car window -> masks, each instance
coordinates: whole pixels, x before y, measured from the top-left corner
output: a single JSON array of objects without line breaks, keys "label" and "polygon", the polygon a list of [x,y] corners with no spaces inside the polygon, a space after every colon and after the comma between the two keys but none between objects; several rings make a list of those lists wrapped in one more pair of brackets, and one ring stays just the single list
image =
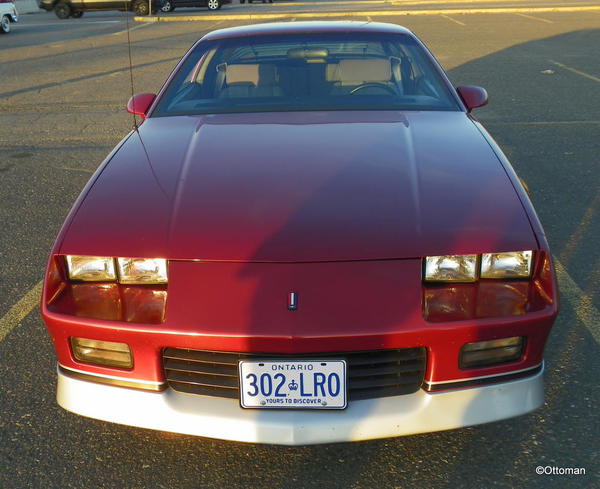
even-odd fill
[{"label": "car window", "polygon": [[152,116],[233,112],[312,110],[398,109],[407,110],[460,110],[454,97],[420,45],[411,36],[364,33],[261,36],[226,39],[201,42],[187,58],[171,81],[160,100]]}]

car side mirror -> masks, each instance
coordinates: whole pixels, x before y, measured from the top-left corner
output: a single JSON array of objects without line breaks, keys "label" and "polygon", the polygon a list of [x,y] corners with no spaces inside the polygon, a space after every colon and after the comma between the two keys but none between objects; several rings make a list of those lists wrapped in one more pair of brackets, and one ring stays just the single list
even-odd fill
[{"label": "car side mirror", "polygon": [[144,119],[150,107],[156,98],[156,94],[147,93],[143,93],[134,95],[130,98],[127,104],[127,111],[132,114],[141,116],[142,119]]},{"label": "car side mirror", "polygon": [[456,88],[457,91],[460,97],[466,106],[469,113],[476,108],[484,106],[488,103],[488,96],[487,92],[484,88],[476,86],[461,86]]}]

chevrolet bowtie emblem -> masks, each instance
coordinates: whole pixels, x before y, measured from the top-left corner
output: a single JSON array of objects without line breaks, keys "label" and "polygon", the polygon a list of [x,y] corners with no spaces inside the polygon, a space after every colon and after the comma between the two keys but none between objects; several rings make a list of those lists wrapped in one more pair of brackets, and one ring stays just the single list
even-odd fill
[{"label": "chevrolet bowtie emblem", "polygon": [[294,292],[290,292],[288,295],[288,310],[292,311],[297,310],[298,304],[298,295]]}]

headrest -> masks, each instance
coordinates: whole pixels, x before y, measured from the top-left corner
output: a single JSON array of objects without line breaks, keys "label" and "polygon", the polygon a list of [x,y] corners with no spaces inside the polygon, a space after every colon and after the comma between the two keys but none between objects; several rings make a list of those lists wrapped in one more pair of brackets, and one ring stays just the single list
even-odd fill
[{"label": "headrest", "polygon": [[226,66],[226,76],[225,80],[228,85],[236,83],[249,83],[255,86],[272,84],[276,82],[276,70],[274,65],[262,64],[234,64]]},{"label": "headrest", "polygon": [[371,82],[388,82],[391,78],[391,68],[389,60],[383,59],[345,59],[336,64],[331,64],[327,65],[327,74],[326,72],[327,81],[334,82],[340,82],[341,85],[356,85]]}]

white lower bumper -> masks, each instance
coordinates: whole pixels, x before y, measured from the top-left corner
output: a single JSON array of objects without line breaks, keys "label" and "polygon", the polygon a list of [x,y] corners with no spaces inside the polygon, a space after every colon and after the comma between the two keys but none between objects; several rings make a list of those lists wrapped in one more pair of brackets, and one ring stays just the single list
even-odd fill
[{"label": "white lower bumper", "polygon": [[179,393],[169,389],[158,393],[119,387],[76,379],[58,372],[57,402],[65,409],[81,415],[126,425],[236,441],[288,445],[298,445],[365,440],[444,430],[494,421],[520,415],[534,410],[543,403],[543,371],[523,379],[492,385],[429,394],[422,390],[409,395],[351,402],[343,411],[305,410],[247,410],[240,407],[238,401]]}]

